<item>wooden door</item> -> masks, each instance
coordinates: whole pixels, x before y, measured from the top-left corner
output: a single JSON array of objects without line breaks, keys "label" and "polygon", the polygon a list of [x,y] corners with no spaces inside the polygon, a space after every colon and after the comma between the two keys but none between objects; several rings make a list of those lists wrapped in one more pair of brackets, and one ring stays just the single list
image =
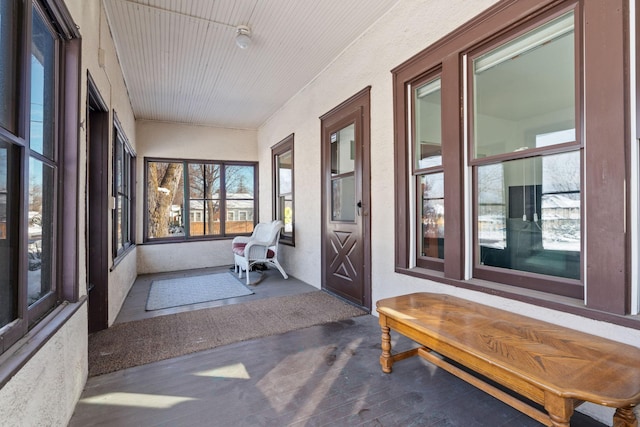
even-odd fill
[{"label": "wooden door", "polygon": [[362,91],[321,117],[322,126],[322,281],[324,289],[367,309],[371,308],[369,189],[369,97],[370,87]]}]

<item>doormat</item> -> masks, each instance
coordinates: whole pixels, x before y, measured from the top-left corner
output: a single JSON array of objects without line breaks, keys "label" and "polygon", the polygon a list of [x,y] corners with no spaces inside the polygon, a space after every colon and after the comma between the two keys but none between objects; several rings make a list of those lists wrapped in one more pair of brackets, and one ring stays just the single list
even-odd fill
[{"label": "doormat", "polygon": [[205,302],[238,297],[254,294],[254,292],[240,282],[229,272],[170,279],[157,280],[152,282],[148,296],[145,311],[150,311]]}]

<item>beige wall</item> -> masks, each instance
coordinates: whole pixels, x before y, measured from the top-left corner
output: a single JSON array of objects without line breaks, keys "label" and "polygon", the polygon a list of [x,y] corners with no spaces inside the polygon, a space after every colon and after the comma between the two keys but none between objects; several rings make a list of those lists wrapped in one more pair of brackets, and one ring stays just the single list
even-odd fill
[{"label": "beige wall", "polygon": [[[257,131],[177,124],[140,120],[136,126],[138,149],[138,174],[137,239],[139,243],[143,241],[144,195],[144,157],[179,159],[257,161]],[[137,266],[139,274],[192,269],[215,266],[223,266],[233,264],[230,239],[209,241],[168,244],[139,245],[137,249]]]},{"label": "beige wall", "polygon": [[[0,391],[0,424],[8,426],[24,426],[28,425],[65,426],[72,414],[87,378],[87,305],[84,304]],[[79,141],[79,177],[78,238],[79,251],[78,262],[79,267],[78,276],[80,296],[86,295],[87,270],[86,235],[86,213],[87,149],[85,128],[87,83],[87,71],[91,73],[101,95],[111,111],[116,111],[126,134],[135,150],[135,122],[106,19],[101,0],[66,0],[67,6],[82,36]],[[113,321],[136,276],[136,253],[135,249],[109,273],[109,323]],[[3,355],[4,359],[11,357],[11,352],[17,350],[28,341],[28,336]],[[98,49],[104,49],[104,68],[98,62]]]}]

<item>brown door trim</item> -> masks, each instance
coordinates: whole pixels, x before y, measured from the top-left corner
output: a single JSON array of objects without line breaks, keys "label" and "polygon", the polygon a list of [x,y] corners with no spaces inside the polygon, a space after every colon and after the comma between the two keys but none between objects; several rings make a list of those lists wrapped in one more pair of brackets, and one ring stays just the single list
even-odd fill
[{"label": "brown door trim", "polygon": [[[360,179],[361,191],[361,230],[363,249],[363,291],[362,298],[357,303],[370,311],[372,305],[371,262],[371,232],[370,199],[370,108],[370,95],[371,85],[362,90],[320,117],[321,121],[321,144],[322,148],[321,163],[321,218],[322,238],[324,242],[327,230],[328,212],[327,206],[332,202],[328,198],[327,193],[326,170],[331,167],[329,158],[325,155],[324,144],[329,138],[328,128],[334,126],[342,121],[347,117],[357,112],[360,113],[359,124],[361,135],[362,146]],[[321,272],[322,288],[326,290],[327,276],[325,265],[328,256],[326,246],[323,241],[321,252],[322,265]]]},{"label": "brown door trim", "polygon": [[87,266],[88,324],[89,333],[108,328],[108,294],[109,254],[108,247],[109,191],[108,171],[109,159],[109,110],[90,75],[88,75],[87,94],[87,111],[86,115],[87,131],[87,199],[88,206],[86,222],[87,226]]}]

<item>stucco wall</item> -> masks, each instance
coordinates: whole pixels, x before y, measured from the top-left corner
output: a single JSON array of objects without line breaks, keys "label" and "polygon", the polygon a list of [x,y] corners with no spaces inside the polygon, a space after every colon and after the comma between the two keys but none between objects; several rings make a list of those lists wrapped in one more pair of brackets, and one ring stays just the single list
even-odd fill
[{"label": "stucco wall", "polygon": [[49,341],[38,352],[0,391],[0,424],[5,427],[22,426],[62,426],[67,425],[82,391],[87,377],[87,338],[86,303],[69,322]]},{"label": "stucco wall", "polygon": [[[138,182],[137,241],[142,243],[144,230],[144,158],[149,157],[176,159],[254,161],[258,161],[257,146],[257,132],[253,130],[232,129],[203,126],[194,126],[141,120],[137,122],[136,137],[138,152]],[[167,244],[157,244],[139,245],[137,249],[137,267],[140,274],[229,265],[233,263],[231,252],[231,239],[209,241]],[[185,151],[185,144],[190,148]],[[260,205],[260,213],[264,210]]]},{"label": "stucco wall", "polygon": [[[392,69],[496,2],[492,0],[475,1],[457,0],[430,3],[427,9],[421,0],[401,0],[392,11],[378,21],[319,75],[259,128],[258,139],[261,165],[270,165],[270,147],[291,133],[295,133],[295,214],[296,248],[284,247],[282,252],[286,269],[291,274],[317,287],[321,287],[321,239],[320,206],[321,177],[320,152],[321,130],[319,117],[365,87],[371,84],[371,186],[372,294],[373,303],[382,298],[415,292],[426,291],[450,294],[602,336],[640,347],[640,331],[613,325],[510,300],[394,273],[394,177]],[[270,168],[262,167],[261,172],[261,205],[263,209],[271,205]],[[611,411],[600,406],[584,405],[581,410],[607,423],[611,423]]]}]

